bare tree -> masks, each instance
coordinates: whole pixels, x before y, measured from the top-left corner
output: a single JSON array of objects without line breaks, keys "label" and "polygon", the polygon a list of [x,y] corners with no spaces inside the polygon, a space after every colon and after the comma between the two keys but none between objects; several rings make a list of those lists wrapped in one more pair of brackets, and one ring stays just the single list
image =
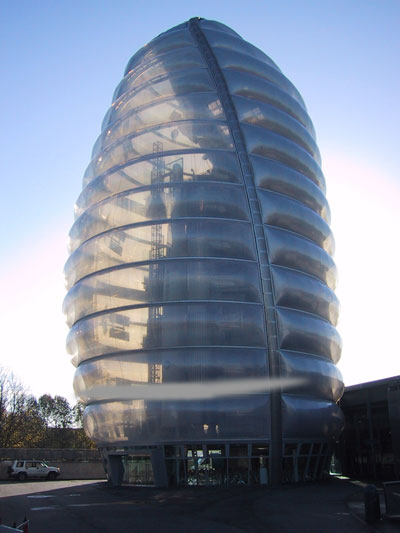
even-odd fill
[{"label": "bare tree", "polygon": [[84,406],[78,402],[75,406],[71,407],[65,398],[57,395],[53,397],[48,394],[42,395],[38,400],[28,393],[26,389],[12,372],[0,366],[0,448],[17,447],[81,447],[94,448],[95,444],[86,436],[82,427],[82,421]]},{"label": "bare tree", "polygon": [[41,439],[43,435],[44,424],[39,411],[37,401],[32,396],[28,394],[25,388],[12,372],[0,366],[0,447],[18,447],[26,445],[33,445]]}]

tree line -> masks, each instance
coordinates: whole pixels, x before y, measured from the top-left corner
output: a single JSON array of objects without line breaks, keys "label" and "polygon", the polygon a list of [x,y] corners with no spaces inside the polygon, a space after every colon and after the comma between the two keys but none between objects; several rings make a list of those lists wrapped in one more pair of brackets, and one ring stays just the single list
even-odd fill
[{"label": "tree line", "polygon": [[28,393],[26,387],[9,371],[0,366],[0,448],[17,448],[21,447],[34,448],[96,448],[95,444],[86,436],[82,427],[84,405],[78,402],[72,407],[65,397],[57,395],[44,394],[38,398]]}]

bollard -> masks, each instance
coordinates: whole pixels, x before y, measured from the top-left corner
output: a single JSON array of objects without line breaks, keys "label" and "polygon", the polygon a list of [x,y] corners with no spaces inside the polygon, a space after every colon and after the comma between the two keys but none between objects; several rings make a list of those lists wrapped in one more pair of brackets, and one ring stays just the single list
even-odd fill
[{"label": "bollard", "polygon": [[376,486],[371,484],[365,487],[364,492],[365,517],[366,523],[372,523],[380,520],[381,515],[380,514],[380,509],[379,496],[377,491]]}]

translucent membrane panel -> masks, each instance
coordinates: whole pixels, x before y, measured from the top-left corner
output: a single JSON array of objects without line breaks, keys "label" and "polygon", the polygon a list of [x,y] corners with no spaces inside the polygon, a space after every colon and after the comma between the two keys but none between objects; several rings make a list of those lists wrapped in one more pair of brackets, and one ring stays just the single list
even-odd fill
[{"label": "translucent membrane panel", "polygon": [[265,80],[275,85],[295,100],[305,109],[305,104],[300,94],[294,86],[279,70],[256,57],[250,55],[242,51],[234,53],[223,48],[215,48],[213,51],[216,57],[220,67],[223,71],[230,70],[236,71],[253,75]]},{"label": "translucent membrane panel", "polygon": [[184,257],[211,257],[256,260],[253,234],[251,224],[244,222],[225,221],[220,219],[210,220],[182,220],[174,222],[154,225],[141,226],[122,230],[115,230],[96,237],[86,242],[71,255],[66,263],[65,270],[66,281],[69,288],[80,279],[94,272],[125,264],[165,258]]},{"label": "translucent membrane panel", "polygon": [[104,150],[100,156],[92,161],[85,173],[83,186],[87,185],[94,177],[114,167],[143,156],[158,152],[163,156],[165,152],[197,148],[202,150],[211,149],[229,150],[234,148],[228,126],[223,124],[183,121],[185,122],[177,122],[172,125],[157,127],[143,133],[126,138]]},{"label": "translucent membrane panel", "polygon": [[309,208],[303,205],[303,204],[284,195],[262,190],[259,190],[258,195],[262,213],[262,218],[264,223],[269,225],[278,227],[298,233],[312,240],[327,252],[332,255],[334,252],[334,239],[331,231],[328,225],[322,218]]},{"label": "translucent membrane panel", "polygon": [[109,198],[85,211],[73,226],[70,232],[70,251],[75,250],[81,243],[98,234],[121,226],[155,220],[172,219],[186,217],[202,217],[225,218],[244,220],[249,220],[248,208],[245,193],[242,187],[235,185],[192,183],[182,183],[171,186],[154,185],[150,190],[130,191]]},{"label": "translucent membrane panel", "polygon": [[275,266],[271,266],[271,272],[273,280],[275,302],[277,306],[296,309],[315,314],[327,319],[332,325],[337,325],[339,310],[339,302],[333,291],[327,287],[327,285],[316,278],[307,274],[294,270]]},{"label": "translucent membrane panel", "polygon": [[321,248],[311,241],[296,234],[287,231],[265,226],[265,230],[269,247],[271,264],[295,269],[306,273],[315,276],[328,285],[333,291],[336,284],[337,274],[337,270],[332,257]]},{"label": "translucent membrane panel", "polygon": [[75,208],[75,213],[77,217],[81,215],[85,209],[109,196],[140,187],[151,185],[154,181],[154,172],[157,171],[157,179],[163,183],[215,181],[220,182],[241,183],[241,175],[236,156],[233,152],[219,152],[215,151],[206,153],[188,153],[169,155],[164,155],[125,165],[113,172],[108,172],[96,178],[83,190],[78,199]]},{"label": "translucent membrane panel", "polygon": [[[71,231],[71,255],[65,268],[69,291],[63,306],[71,329],[67,343],[74,365],[78,365],[74,384],[76,392],[87,405],[84,427],[100,446],[227,442],[269,442],[271,415],[281,418],[283,434],[272,435],[273,443],[286,438],[299,451],[298,441],[317,442],[312,459],[303,455],[298,473],[322,471],[322,442],[337,436],[343,421],[335,403],[344,391],[340,373],[334,365],[340,358],[341,340],[335,329],[339,304],[333,292],[337,271],[331,256],[335,245],[329,227],[330,215],[314,129],[298,91],[265,54],[226,27],[211,21],[190,21],[159,36],[133,56],[103,122],[102,133],[95,146],[76,207],[76,221]],[[297,378],[295,387],[282,388],[281,405],[271,409],[268,393],[252,393],[251,378],[261,376],[268,384],[269,374],[266,331],[273,314],[266,313],[260,273],[266,251],[256,251],[255,236],[266,241],[275,312],[272,325],[276,330],[278,362],[282,378]],[[225,98],[213,81],[223,74],[235,111],[226,118],[219,98]],[[255,190],[245,191],[239,159],[250,180],[253,172]],[[197,48],[197,23],[211,48],[211,60],[206,47]],[[236,118],[246,148],[232,141],[231,131],[237,132]],[[282,472],[296,464],[288,446]],[[220,396],[225,387],[232,387],[232,397]],[[239,379],[241,384],[229,385],[225,381]]]},{"label": "translucent membrane panel", "polygon": [[198,50],[194,48],[186,48],[164,54],[153,59],[144,64],[140,64],[132,71],[124,77],[116,89],[112,100],[115,102],[128,91],[137,88],[146,83],[159,77],[180,71],[187,71],[194,68],[205,67],[205,65]]},{"label": "translucent membrane panel", "polygon": [[182,48],[195,46],[188,29],[180,29],[182,30],[177,30],[166,33],[154,39],[135,53],[129,61],[124,74],[127,74],[131,71],[138,65],[146,62],[161,54]]},{"label": "translucent membrane panel", "polygon": [[119,120],[134,109],[152,103],[179,95],[200,92],[211,92],[215,91],[215,87],[207,70],[203,68],[198,68],[182,72],[172,73],[170,76],[161,78],[158,82],[148,83],[130,91],[112,105],[103,122],[103,129],[109,126],[117,120]]},{"label": "translucent membrane panel", "polygon": [[336,330],[332,325],[318,317],[304,312],[280,308],[277,311],[280,345],[281,349],[286,350],[298,351],[318,355],[329,359],[336,363],[339,361],[342,347],[342,342],[340,337]]},{"label": "translucent membrane panel", "polygon": [[249,153],[262,156],[282,163],[307,176],[324,191],[325,189],[325,180],[317,161],[313,159],[309,153],[298,145],[282,136],[259,127],[248,124],[242,124],[242,130]]},{"label": "translucent membrane panel", "polygon": [[242,39],[242,38],[227,34],[228,33],[208,29],[204,29],[203,32],[206,37],[209,44],[213,50],[221,48],[227,50],[232,54],[241,53],[257,59],[267,65],[275,69],[279,72],[281,71],[274,62],[263,52],[253,45]]},{"label": "translucent membrane panel", "polygon": [[285,137],[299,145],[305,150],[320,164],[321,160],[318,148],[313,138],[300,122],[281,110],[268,103],[260,102],[239,96],[234,96],[233,100],[236,110],[238,116],[239,122],[253,125],[261,127]]},{"label": "translucent membrane panel", "polygon": [[175,441],[198,442],[209,442],[214,439],[225,440],[245,439],[249,440],[268,439],[270,435],[269,420],[266,415],[269,411],[269,395],[256,394],[252,395],[234,396],[220,399],[197,401],[173,401],[153,402],[141,400],[95,404],[90,405],[85,409],[84,422],[85,431],[98,445],[135,444],[162,444]]},{"label": "translucent membrane panel", "polygon": [[330,222],[330,211],[329,206],[323,192],[311,179],[304,175],[279,162],[251,154],[250,159],[253,168],[255,183],[258,188],[274,191],[283,194],[299,201],[314,211],[329,224]]},{"label": "translucent membrane panel", "polygon": [[79,365],[84,360],[105,354],[138,349],[179,347],[188,346],[240,346],[261,347],[265,346],[263,307],[257,304],[221,302],[217,303],[190,303],[172,304],[139,308],[104,314],[79,321],[71,328],[67,341],[67,351]]},{"label": "translucent membrane panel", "polygon": [[282,395],[282,415],[283,437],[288,438],[302,439],[338,438],[344,426],[344,417],[340,408],[335,402],[319,400],[292,395]]},{"label": "translucent membrane panel", "polygon": [[202,30],[207,30],[207,29],[225,32],[226,33],[232,36],[241,39],[243,38],[236,32],[227,26],[221,23],[215,21],[205,20],[199,20],[199,25]]},{"label": "translucent membrane panel", "polygon": [[188,21],[184,21],[186,22],[177,25],[165,31],[160,33],[156,38],[159,38],[163,36],[168,33],[170,33],[174,31],[183,29],[188,28]]},{"label": "translucent membrane panel", "polygon": [[122,118],[108,127],[100,136],[96,142],[93,149],[92,157],[95,157],[104,149],[127,136],[139,132],[144,129],[154,126],[184,120],[208,120],[225,119],[224,114],[219,100],[215,93],[193,93],[193,94],[176,97],[158,102],[133,110]]},{"label": "translucent membrane panel", "polygon": [[280,353],[280,373],[281,377],[293,378],[303,380],[300,384],[290,388],[290,394],[297,394],[310,397],[313,396],[323,399],[337,402],[343,394],[344,386],[341,373],[334,363],[322,358],[298,352],[290,352],[282,350]]},{"label": "translucent membrane panel", "polygon": [[123,353],[93,360],[82,363],[75,372],[74,385],[75,392],[78,396],[89,394],[90,389],[99,386],[130,385],[148,383],[194,383],[206,381],[234,380],[241,378],[258,378],[269,373],[266,364],[266,350],[255,348],[236,348],[213,347],[209,348],[198,348],[167,350],[158,350]]},{"label": "translucent membrane panel", "polygon": [[[303,106],[282,88],[272,81],[267,81],[265,78],[239,70],[235,70],[226,68],[224,71],[224,76],[230,92],[233,95],[241,96],[264,103],[267,103],[287,113],[301,123],[307,130],[315,141],[315,131],[312,122]],[[274,71],[275,76],[277,71]]]},{"label": "translucent membrane panel", "polygon": [[192,300],[210,300],[252,302],[262,302],[258,267],[256,263],[227,260],[167,260],[109,271],[86,278],[77,283],[69,292],[64,302],[64,312],[70,327],[80,318],[100,311],[141,304],[160,302]]}]

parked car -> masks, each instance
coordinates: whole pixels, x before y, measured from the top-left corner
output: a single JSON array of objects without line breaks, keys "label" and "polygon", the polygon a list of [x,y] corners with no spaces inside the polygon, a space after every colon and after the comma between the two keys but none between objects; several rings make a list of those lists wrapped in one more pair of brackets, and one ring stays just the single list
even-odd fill
[{"label": "parked car", "polygon": [[49,466],[45,463],[41,461],[27,460],[15,460],[13,465],[8,467],[8,472],[9,478],[14,478],[18,480],[23,481],[29,478],[44,478],[48,480],[55,480],[60,474],[60,468],[56,467]]}]

